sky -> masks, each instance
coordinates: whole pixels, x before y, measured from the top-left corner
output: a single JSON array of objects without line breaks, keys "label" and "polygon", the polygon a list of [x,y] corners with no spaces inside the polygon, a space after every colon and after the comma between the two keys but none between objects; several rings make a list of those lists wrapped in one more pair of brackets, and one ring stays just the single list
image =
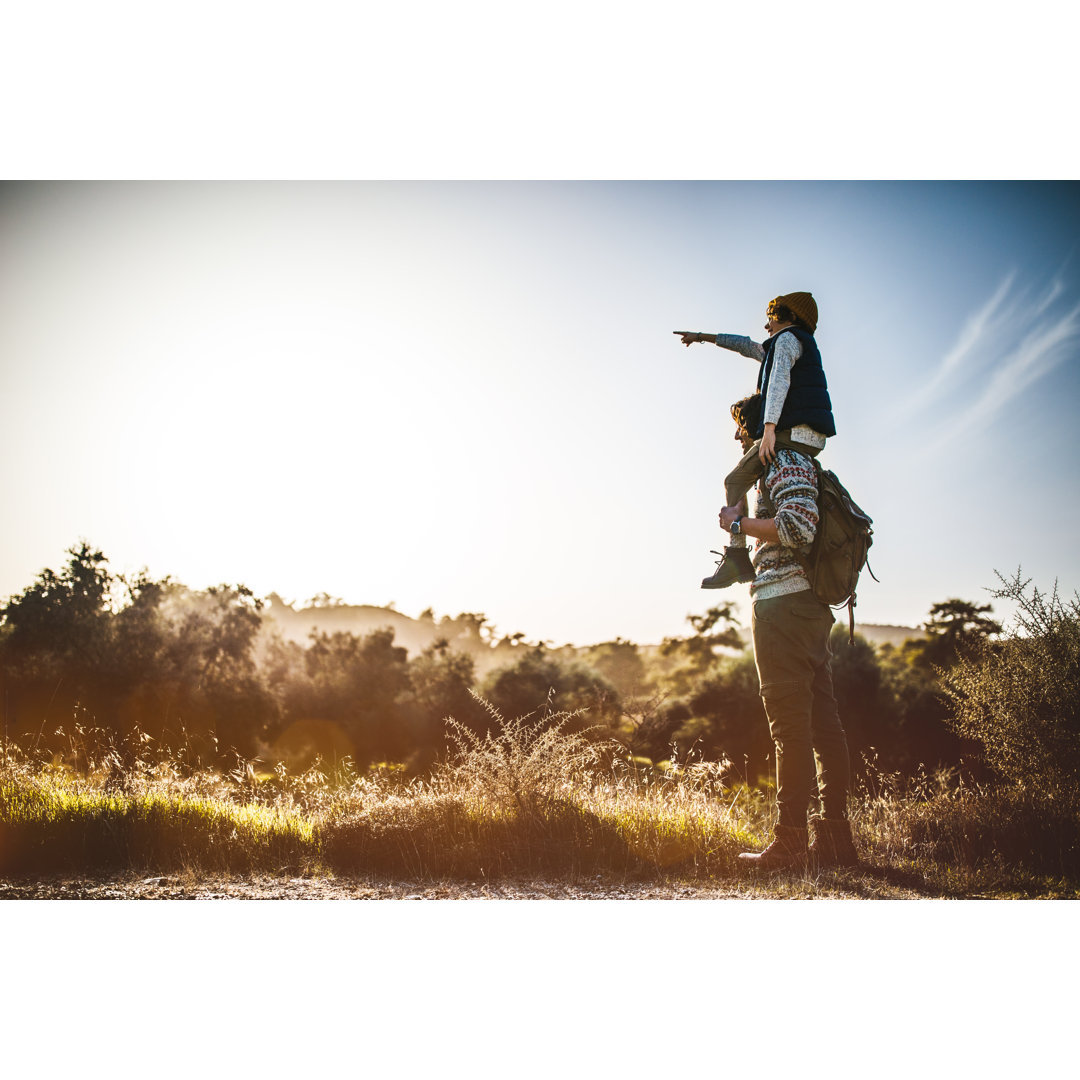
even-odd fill
[{"label": "sky", "polygon": [[741,333],[762,340],[766,302],[781,292],[813,291],[838,432],[821,457],[875,521],[870,564],[880,584],[863,575],[857,615],[862,622],[919,625],[933,603],[953,596],[984,604],[997,577],[1020,568],[1041,587],[1078,588],[1076,483],[1070,437],[1080,396],[1080,186],[1074,183],[860,182],[25,182],[0,184],[0,400],[4,401],[0,597],[17,594],[82,538],[104,551],[115,571],[170,575],[193,588],[233,582],[299,604],[321,591],[355,604],[392,604],[404,614],[484,612],[499,632],[579,646],[620,637],[646,644],[687,631],[686,617],[731,599],[748,625],[747,589],[700,590],[725,537],[716,524],[725,475],[738,457],[727,407],[754,387],[755,362],[711,345],[681,346],[673,330]]}]

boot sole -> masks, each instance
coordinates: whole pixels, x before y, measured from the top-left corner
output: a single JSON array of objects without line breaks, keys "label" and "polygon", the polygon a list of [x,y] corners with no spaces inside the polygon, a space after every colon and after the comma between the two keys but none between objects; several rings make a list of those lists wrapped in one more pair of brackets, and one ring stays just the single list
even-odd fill
[{"label": "boot sole", "polygon": [[711,583],[711,579],[703,579],[701,586],[702,589],[721,589],[730,587],[735,584],[742,583],[750,583],[754,581],[756,577],[749,577],[741,576],[735,580],[722,584],[715,584]]},{"label": "boot sole", "polygon": [[752,858],[745,858],[737,856],[737,866],[757,874],[795,872],[805,875],[810,869],[810,860],[805,858],[783,866],[767,865],[762,865],[760,861]]}]

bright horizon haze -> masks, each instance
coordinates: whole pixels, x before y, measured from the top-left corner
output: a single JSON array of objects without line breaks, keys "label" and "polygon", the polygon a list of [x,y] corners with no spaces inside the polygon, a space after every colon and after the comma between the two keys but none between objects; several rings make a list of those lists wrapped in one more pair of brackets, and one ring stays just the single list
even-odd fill
[{"label": "bright horizon haze", "polygon": [[322,591],[354,604],[393,605],[404,614],[484,612],[500,632],[579,646],[620,637],[648,644],[686,631],[685,617],[731,599],[749,623],[746,587],[708,593],[698,588],[726,537],[716,525],[724,476],[738,458],[727,406],[754,388],[756,364],[712,345],[681,346],[672,330],[729,331],[762,340],[765,305],[777,293],[812,290],[820,309],[818,335],[839,431],[822,455],[876,522],[871,568],[859,591],[858,620],[916,626],[946,597],[986,602],[996,574],[1022,569],[1041,588],[1078,589],[1076,482],[1067,451],[1080,392],[1080,291],[1076,265],[1080,188],[1076,183],[706,182],[374,182],[10,183],[0,185],[0,384],[4,404],[0,599],[20,592],[82,537],[105,552],[114,571],[170,575],[195,589],[229,581],[300,604]]}]

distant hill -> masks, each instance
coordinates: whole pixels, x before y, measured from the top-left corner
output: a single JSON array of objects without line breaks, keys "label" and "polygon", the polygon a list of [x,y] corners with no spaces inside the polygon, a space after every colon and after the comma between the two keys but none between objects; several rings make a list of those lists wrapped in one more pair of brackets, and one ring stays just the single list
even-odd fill
[{"label": "distant hill", "polygon": [[877,646],[888,644],[899,647],[905,640],[926,638],[926,632],[920,629],[902,626],[879,624],[864,624],[856,621],[855,630],[856,634],[862,635],[868,642]]},{"label": "distant hill", "polygon": [[369,605],[350,605],[334,603],[296,609],[275,593],[267,599],[263,614],[275,623],[285,639],[306,645],[313,630],[328,633],[343,632],[363,636],[379,629],[390,628],[394,630],[396,644],[403,646],[413,655],[420,652],[440,636],[447,636],[433,620],[418,620],[389,608]]},{"label": "distant hill", "polygon": [[427,612],[415,619],[391,608],[368,605],[351,605],[331,600],[296,609],[274,593],[267,598],[263,613],[265,622],[276,627],[284,639],[306,646],[312,633],[350,633],[360,637],[385,628],[393,629],[395,644],[406,648],[412,658],[439,640],[445,640],[453,650],[471,655],[476,662],[476,670],[479,675],[513,657],[514,650],[528,645],[522,641],[494,641],[482,614],[467,613],[437,618]]},{"label": "distant hill", "polygon": [[[275,623],[285,639],[306,645],[313,630],[328,633],[345,632],[363,636],[376,630],[389,627],[394,630],[396,644],[404,646],[413,657],[441,638],[445,638],[455,649],[470,653],[479,659],[492,656],[494,642],[481,636],[481,628],[471,615],[443,616],[437,621],[433,618],[412,618],[391,608],[368,605],[349,605],[337,602],[313,605],[297,609],[274,593],[267,599],[263,614]],[[874,645],[891,644],[898,647],[907,639],[926,637],[924,631],[911,627],[857,623],[855,632]],[[641,645],[642,652],[649,653],[655,646]],[[496,650],[501,658],[505,653],[505,647]]]}]

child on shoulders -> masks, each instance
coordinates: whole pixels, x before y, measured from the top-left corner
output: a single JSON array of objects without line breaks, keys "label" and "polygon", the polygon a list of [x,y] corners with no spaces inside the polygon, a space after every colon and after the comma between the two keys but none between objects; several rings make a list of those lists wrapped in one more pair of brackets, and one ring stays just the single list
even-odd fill
[{"label": "child on shoulders", "polygon": [[[836,432],[825,374],[814,335],[818,320],[817,304],[810,292],[796,292],[775,297],[767,306],[766,340],[758,344],[746,336],[677,331],[685,345],[707,341],[759,361],[757,387],[760,416],[753,417],[753,398],[735,404],[748,435],[755,439],[734,470],[724,479],[727,508],[745,508],[745,495],[766,472],[781,448],[815,458]],[[715,572],[700,584],[705,589],[726,588],[737,581],[752,582],[754,574],[744,535],[739,532],[740,513],[732,524],[731,539]]]}]

